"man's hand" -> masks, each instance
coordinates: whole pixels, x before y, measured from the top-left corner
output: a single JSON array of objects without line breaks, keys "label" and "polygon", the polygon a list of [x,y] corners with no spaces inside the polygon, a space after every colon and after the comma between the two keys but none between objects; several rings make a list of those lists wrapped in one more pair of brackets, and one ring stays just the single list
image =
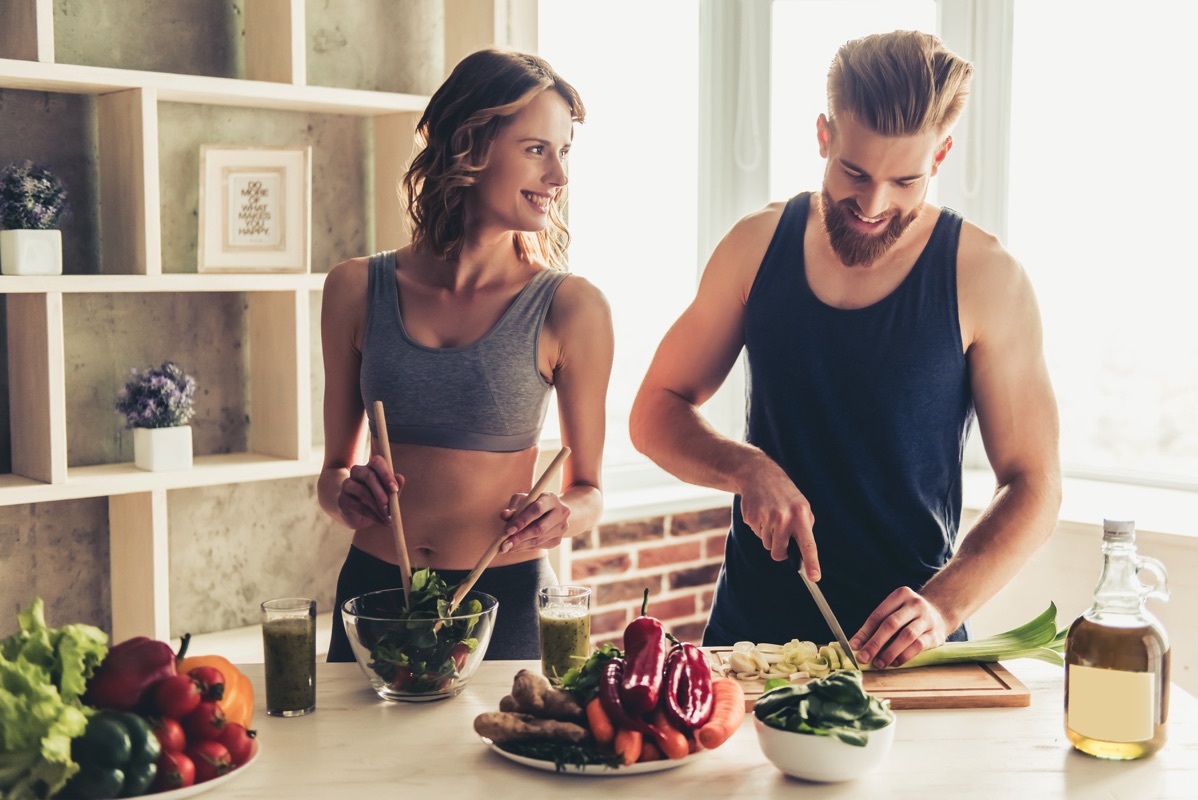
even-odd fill
[{"label": "man's hand", "polygon": [[856,654],[859,663],[872,662],[873,667],[901,666],[923,650],[939,646],[945,642],[949,633],[944,615],[934,604],[918,593],[905,586],[894,590],[871,614],[860,629],[850,640],[850,645]]},{"label": "man's hand", "polygon": [[807,576],[817,582],[820,576],[817,549],[813,534],[814,515],[807,500],[781,468],[771,459],[764,457],[758,459],[748,478],[739,488],[742,515],[746,523],[760,539],[774,561],[786,561],[789,542],[794,541],[798,546]]}]

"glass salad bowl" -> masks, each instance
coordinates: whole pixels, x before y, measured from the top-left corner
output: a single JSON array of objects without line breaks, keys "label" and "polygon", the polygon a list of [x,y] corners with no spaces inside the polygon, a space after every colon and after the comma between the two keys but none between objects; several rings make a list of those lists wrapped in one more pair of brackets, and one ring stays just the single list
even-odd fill
[{"label": "glass salad bowl", "polygon": [[406,608],[402,589],[390,589],[365,594],[346,601],[341,608],[347,634],[358,664],[378,695],[388,701],[429,701],[454,697],[463,690],[482,662],[492,634],[498,606],[496,597],[477,591],[468,592],[453,614],[447,614],[447,600],[441,599],[431,604],[417,604],[412,612]]}]

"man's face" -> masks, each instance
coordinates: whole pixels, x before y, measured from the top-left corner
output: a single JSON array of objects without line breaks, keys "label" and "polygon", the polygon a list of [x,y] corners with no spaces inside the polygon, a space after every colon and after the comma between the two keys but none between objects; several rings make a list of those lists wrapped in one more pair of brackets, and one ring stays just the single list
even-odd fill
[{"label": "man's face", "polygon": [[817,124],[821,154],[828,160],[820,203],[824,225],[832,250],[846,267],[870,266],[895,245],[922,211],[930,180],[951,146],[951,140],[932,132],[910,136],[890,137],[878,134],[857,122],[851,115],[843,114],[838,117],[834,131],[822,114]]}]

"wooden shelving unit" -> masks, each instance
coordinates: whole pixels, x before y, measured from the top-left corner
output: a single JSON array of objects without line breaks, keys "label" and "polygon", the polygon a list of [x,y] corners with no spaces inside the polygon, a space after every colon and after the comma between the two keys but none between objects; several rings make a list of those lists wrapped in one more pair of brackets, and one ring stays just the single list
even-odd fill
[{"label": "wooden shelving unit", "polygon": [[[305,85],[305,0],[247,0],[244,4],[246,80],[54,63],[53,0],[14,0],[0,4],[0,88],[95,96],[97,130],[102,274],[0,278],[0,291],[6,301],[12,474],[0,475],[0,507],[107,496],[109,511],[113,637],[116,642],[137,634],[170,639],[167,502],[169,490],[317,475],[321,461],[313,447],[311,425],[312,294],[321,291],[324,274],[164,274],[162,260],[159,165],[158,105],[165,102],[280,110],[366,117],[376,139],[395,145],[369,159],[373,186],[396,185],[411,147],[413,128],[428,99],[424,96]],[[255,421],[246,453],[198,456],[191,471],[171,473],[143,472],[128,463],[78,467],[68,465],[63,295],[115,293],[241,293],[246,298],[250,354],[248,384],[269,389],[250,392],[248,412]],[[456,57],[493,41],[473,37],[493,34],[502,3],[462,0],[446,7],[446,52]],[[372,233],[377,250],[403,245],[403,233],[386,226]],[[395,199],[388,192],[375,192],[374,218],[389,218]]]}]

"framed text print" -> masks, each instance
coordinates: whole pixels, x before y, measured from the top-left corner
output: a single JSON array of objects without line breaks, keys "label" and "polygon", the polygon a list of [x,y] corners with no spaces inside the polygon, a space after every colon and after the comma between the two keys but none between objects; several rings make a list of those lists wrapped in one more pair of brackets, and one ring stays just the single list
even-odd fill
[{"label": "framed text print", "polygon": [[311,148],[252,148],[202,145],[200,155],[198,272],[308,272],[310,256],[310,192]]}]

